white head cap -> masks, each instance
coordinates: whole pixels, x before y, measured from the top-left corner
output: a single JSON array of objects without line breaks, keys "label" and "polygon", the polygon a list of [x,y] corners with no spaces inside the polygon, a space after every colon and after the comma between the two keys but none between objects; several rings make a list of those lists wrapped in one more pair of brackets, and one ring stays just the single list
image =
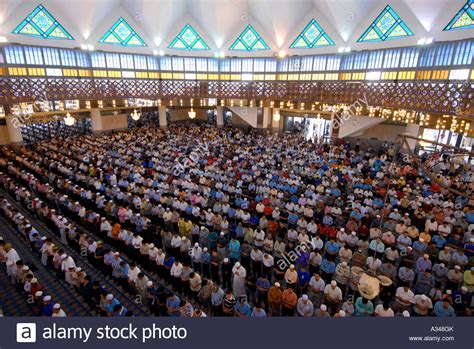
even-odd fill
[{"label": "white head cap", "polygon": [[61,259],[66,259],[67,258],[67,254],[62,254],[61,257]]},{"label": "white head cap", "polygon": [[48,296],[43,297],[43,301],[51,301],[51,296],[47,295]]},{"label": "white head cap", "polygon": [[410,313],[406,310],[405,311],[404,310],[402,314],[403,316],[404,317],[410,317]]},{"label": "white head cap", "polygon": [[57,304],[54,304],[53,308],[56,309],[60,309],[60,307],[61,307],[59,303],[55,303]]},{"label": "white head cap", "polygon": [[337,282],[334,280],[331,281],[331,286],[337,286]]},{"label": "white head cap", "polygon": [[339,316],[341,317],[345,317],[346,316],[346,312],[344,310],[340,310],[339,312]]},{"label": "white head cap", "polygon": [[320,310],[322,311],[326,311],[327,310],[327,306],[323,304],[320,306]]},{"label": "white head cap", "polygon": [[107,300],[113,300],[114,296],[112,294],[108,294],[106,297]]},{"label": "white head cap", "polygon": [[302,300],[307,301],[308,300],[308,296],[305,294],[303,295],[302,296]]},{"label": "white head cap", "polygon": [[148,287],[150,287],[154,284],[153,283],[152,281],[148,281],[147,284]]},{"label": "white head cap", "polygon": [[275,284],[273,284],[277,287],[280,287],[280,283],[279,282],[275,282]]},{"label": "white head cap", "polygon": [[241,265],[241,263],[240,262],[236,262],[235,265],[235,267],[239,268]]}]

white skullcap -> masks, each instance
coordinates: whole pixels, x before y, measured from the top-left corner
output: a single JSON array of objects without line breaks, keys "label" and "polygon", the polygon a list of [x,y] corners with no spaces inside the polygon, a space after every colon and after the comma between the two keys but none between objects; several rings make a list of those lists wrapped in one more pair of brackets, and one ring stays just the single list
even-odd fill
[{"label": "white skullcap", "polygon": [[339,316],[341,317],[345,317],[346,316],[346,312],[344,310],[340,310],[339,312]]},{"label": "white skullcap", "polygon": [[208,250],[207,246],[206,248],[205,246],[203,249],[204,252],[207,252]]},{"label": "white skullcap", "polygon": [[275,282],[274,286],[275,284],[275,287],[280,287],[280,283],[279,282]]},{"label": "white skullcap", "polygon": [[221,231],[220,236],[224,236],[225,234],[226,233],[222,232]]},{"label": "white skullcap", "polygon": [[453,294],[452,293],[452,291],[450,290],[446,290],[446,294],[449,295]]},{"label": "white skullcap", "polygon": [[320,310],[322,311],[326,311],[327,310],[327,306],[323,304],[320,306]]},{"label": "white skullcap", "polygon": [[352,236],[356,236],[356,232],[354,230],[351,234]]},{"label": "white skullcap", "polygon": [[235,267],[240,267],[241,265],[241,263],[240,262],[236,262],[235,265]]},{"label": "white skullcap", "polygon": [[186,237],[184,235],[181,239],[182,241],[186,240]]},{"label": "white skullcap", "polygon": [[294,269],[295,267],[294,263],[293,265],[292,263],[290,266],[290,269]]},{"label": "white skullcap", "polygon": [[37,283],[38,282],[37,278],[32,278],[31,281],[31,283]]},{"label": "white skullcap", "polygon": [[41,297],[43,295],[43,291],[38,291],[35,293],[35,297]]},{"label": "white skullcap", "polygon": [[223,262],[227,263],[228,261],[229,263],[229,259],[228,258],[224,258]]},{"label": "white skullcap", "polygon": [[403,316],[404,317],[410,317],[410,313],[406,310],[405,311],[404,310],[402,314]]},{"label": "white skullcap", "polygon": [[199,243],[197,241],[194,245],[194,247],[199,247]]},{"label": "white skullcap", "polygon": [[61,304],[57,303],[55,304],[54,304],[53,308],[56,309],[60,309],[60,305]]},{"label": "white skullcap", "polygon": [[148,288],[149,287],[153,285],[153,282],[152,281],[148,281],[147,284]]},{"label": "white skullcap", "polygon": [[347,262],[345,261],[344,260],[341,264],[344,266],[347,266]]},{"label": "white skullcap", "polygon": [[106,297],[107,300],[113,300],[114,296],[112,294],[108,294]]},{"label": "white skullcap", "polygon": [[302,296],[302,300],[307,301],[308,300],[308,296],[305,294],[303,295]]},{"label": "white skullcap", "polygon": [[460,270],[462,268],[458,265],[457,264],[454,268],[457,270]]},{"label": "white skullcap", "polygon": [[67,254],[62,254],[61,257],[61,259],[66,259],[67,258]]},{"label": "white skullcap", "polygon": [[337,286],[337,282],[334,280],[332,280],[331,283],[332,286]]},{"label": "white skullcap", "polygon": [[43,301],[51,301],[51,296],[47,295],[48,296],[43,297]]}]

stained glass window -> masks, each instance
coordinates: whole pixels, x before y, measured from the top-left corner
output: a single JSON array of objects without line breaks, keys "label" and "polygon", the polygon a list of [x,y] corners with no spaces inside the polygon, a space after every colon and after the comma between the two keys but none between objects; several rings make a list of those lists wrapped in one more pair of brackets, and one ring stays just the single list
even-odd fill
[{"label": "stained glass window", "polygon": [[239,51],[250,51],[265,50],[269,50],[269,47],[263,39],[257,32],[253,27],[253,26],[249,24],[234,42],[229,49]]},{"label": "stained glass window", "polygon": [[375,42],[388,40],[400,38],[414,35],[413,33],[404,22],[392,8],[388,5],[379,15],[375,20],[357,41],[358,42]]},{"label": "stained glass window", "polygon": [[111,44],[125,46],[148,46],[144,41],[133,29],[124,18],[120,17],[114,24],[102,37],[99,41],[101,43]]},{"label": "stained glass window", "polygon": [[325,46],[329,46],[334,45],[334,43],[327,34],[313,18],[290,46],[290,48],[315,48]]},{"label": "stained glass window", "polygon": [[187,24],[174,39],[168,47],[172,49],[187,50],[208,50],[210,49],[203,39],[199,36],[195,29],[191,25]]},{"label": "stained glass window", "polygon": [[13,34],[19,34],[49,39],[54,39],[75,40],[66,30],[51,14],[44,6],[40,4],[13,30]]},{"label": "stained glass window", "polygon": [[470,28],[474,28],[474,0],[468,0],[466,3],[454,17],[450,22],[443,30],[453,30]]}]

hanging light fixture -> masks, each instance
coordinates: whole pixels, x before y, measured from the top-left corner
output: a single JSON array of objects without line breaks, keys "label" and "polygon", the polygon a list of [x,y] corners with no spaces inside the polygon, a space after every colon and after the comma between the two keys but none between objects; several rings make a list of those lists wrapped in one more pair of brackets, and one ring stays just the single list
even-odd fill
[{"label": "hanging light fixture", "polygon": [[279,111],[275,111],[275,113],[273,115],[273,120],[277,122],[280,121],[281,116],[280,115]]},{"label": "hanging light fixture", "polygon": [[193,109],[192,107],[191,109],[188,113],[188,115],[190,119],[194,119],[196,117],[196,113]]},{"label": "hanging light fixture", "polygon": [[76,120],[75,120],[74,116],[73,118],[69,112],[66,115],[65,119],[64,117],[64,123],[68,126],[72,126],[74,125]]},{"label": "hanging light fixture", "polygon": [[137,111],[135,108],[132,114],[131,112],[131,117],[134,121],[138,121],[140,119],[141,113],[137,112]]}]

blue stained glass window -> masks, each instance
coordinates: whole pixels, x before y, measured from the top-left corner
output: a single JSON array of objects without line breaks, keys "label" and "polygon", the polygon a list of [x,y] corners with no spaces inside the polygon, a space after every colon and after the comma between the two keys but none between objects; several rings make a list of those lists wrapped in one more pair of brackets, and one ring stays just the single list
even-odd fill
[{"label": "blue stained glass window", "polygon": [[172,49],[187,50],[208,50],[210,49],[203,39],[199,35],[194,28],[190,24],[186,24],[184,28],[180,32],[174,39],[168,47]]},{"label": "blue stained glass window", "polygon": [[449,23],[444,29],[445,31],[450,30],[465,29],[470,28],[474,28],[474,0],[468,0],[466,3],[453,18]]},{"label": "blue stained glass window", "polygon": [[334,45],[334,43],[327,34],[317,22],[313,18],[289,47],[292,48],[300,48],[307,49],[320,47],[325,46],[330,46]]},{"label": "blue stained glass window", "polygon": [[245,51],[270,50],[270,48],[263,39],[253,27],[253,26],[249,24],[234,42],[228,50]]},{"label": "blue stained glass window", "polygon": [[75,40],[67,31],[51,14],[44,6],[40,4],[14,29],[12,33],[48,39],[71,40]]},{"label": "blue stained glass window", "polygon": [[405,37],[414,35],[405,23],[391,7],[388,4],[375,20],[367,29],[357,41],[358,42],[377,42]]},{"label": "blue stained glass window", "polygon": [[106,31],[106,32],[98,42],[102,43],[125,46],[131,47],[142,46],[144,47],[148,45],[144,41],[134,30],[128,23],[124,18],[120,17],[109,30]]}]

